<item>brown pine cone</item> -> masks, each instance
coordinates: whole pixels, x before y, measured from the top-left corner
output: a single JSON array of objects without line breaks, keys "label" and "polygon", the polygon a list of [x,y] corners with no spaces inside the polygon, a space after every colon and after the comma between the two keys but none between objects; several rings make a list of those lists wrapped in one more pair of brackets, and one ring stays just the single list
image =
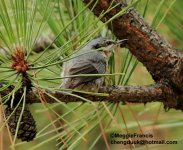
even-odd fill
[{"label": "brown pine cone", "polygon": [[[36,128],[36,124],[34,119],[29,110],[28,107],[25,107],[24,110],[19,126],[18,132],[17,134],[17,138],[21,139],[23,141],[32,141],[35,137],[37,132]],[[19,106],[12,115],[8,121],[9,128],[12,135],[15,135],[17,124],[22,110],[22,106]],[[15,108],[13,108],[7,107],[5,110],[5,114],[6,118],[8,118]]]}]

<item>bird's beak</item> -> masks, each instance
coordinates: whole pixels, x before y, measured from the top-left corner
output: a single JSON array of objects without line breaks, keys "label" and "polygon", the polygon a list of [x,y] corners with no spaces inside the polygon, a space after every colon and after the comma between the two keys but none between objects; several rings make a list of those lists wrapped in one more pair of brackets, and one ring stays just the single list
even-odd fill
[{"label": "bird's beak", "polygon": [[125,41],[127,41],[127,39],[123,39],[121,40],[115,41],[114,43],[115,45],[119,45],[123,43]]},{"label": "bird's beak", "polygon": [[120,45],[125,41],[127,41],[127,39],[121,39],[123,40],[113,41],[111,45],[108,46],[108,48],[112,50],[113,49],[117,48],[116,47]]},{"label": "bird's beak", "polygon": [[111,41],[112,42],[111,45],[109,45],[110,48],[114,48],[119,45],[123,43],[125,41],[127,41],[127,39],[121,39],[123,40]]},{"label": "bird's beak", "polygon": [[[117,46],[121,45],[124,41],[127,41],[127,39],[124,39],[120,40],[114,41],[112,49],[113,48],[114,50]],[[114,51],[113,50],[113,52],[114,52]]]},{"label": "bird's beak", "polygon": [[114,48],[115,50],[117,46],[121,44],[128,39],[123,39],[121,40],[115,41],[111,41],[110,40],[111,44],[104,48],[104,53],[107,54],[105,55],[109,57],[110,56],[113,51],[114,53]]}]

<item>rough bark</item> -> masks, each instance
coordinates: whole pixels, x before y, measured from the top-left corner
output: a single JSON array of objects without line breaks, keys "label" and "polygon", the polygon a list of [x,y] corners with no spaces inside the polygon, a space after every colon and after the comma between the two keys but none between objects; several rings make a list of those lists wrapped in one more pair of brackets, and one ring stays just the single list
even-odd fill
[{"label": "rough bark", "polygon": [[[129,8],[126,13],[120,16],[111,22],[108,26],[113,32],[118,39],[128,39],[125,46],[130,50],[132,54],[136,56],[139,61],[143,63],[152,76],[156,83],[162,84],[161,88],[166,94],[165,100],[169,101],[170,99],[177,102],[176,108],[182,108],[182,100],[183,94],[182,96],[183,88],[183,64],[182,53],[179,52],[174,48],[165,40],[153,29],[147,24],[139,13],[133,8]],[[95,15],[98,16],[103,12],[109,9],[108,8],[116,5],[120,1],[116,0],[109,0],[99,0],[95,6],[92,10]],[[127,6],[123,0],[120,5],[117,6],[107,13],[101,18],[101,21],[105,22],[115,15]],[[88,4],[93,0],[84,0],[84,4]],[[88,8],[92,8],[96,2],[94,0]],[[171,107],[172,103],[168,106]]]},{"label": "rough bark", "polygon": [[[105,87],[101,87],[99,91],[101,93],[106,93],[106,96],[91,95],[87,94],[76,93],[72,93],[78,96],[88,99],[93,102],[101,101],[112,102],[117,103],[115,102],[126,101],[136,103],[145,103],[154,101],[158,101],[162,102],[163,101],[165,96],[161,88],[161,84],[153,84],[155,85],[143,86],[121,86]],[[80,99],[82,98],[66,95],[64,95],[60,92],[54,92],[41,90],[39,91],[35,89],[33,91],[29,91],[27,95],[26,101],[30,103],[40,103],[40,100],[38,95],[41,95],[43,99],[45,99],[47,103],[52,103],[56,102],[55,97],[61,101],[62,102],[67,102],[65,103],[72,102],[83,102],[85,101]],[[13,89],[9,88],[0,93],[3,97],[4,96],[9,93]]]}]

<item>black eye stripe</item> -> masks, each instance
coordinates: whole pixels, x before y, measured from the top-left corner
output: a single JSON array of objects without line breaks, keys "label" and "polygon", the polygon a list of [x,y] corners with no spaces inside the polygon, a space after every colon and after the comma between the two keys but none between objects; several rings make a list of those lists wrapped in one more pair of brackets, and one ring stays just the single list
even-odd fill
[{"label": "black eye stripe", "polygon": [[112,44],[112,41],[106,41],[107,46],[108,45]]},{"label": "black eye stripe", "polygon": [[99,49],[101,47],[100,44],[96,44],[94,47],[95,49]]},{"label": "black eye stripe", "polygon": [[112,44],[114,42],[110,41],[103,41],[102,43],[98,43],[93,46],[95,49],[98,49],[102,47],[105,47]]},{"label": "black eye stripe", "polygon": [[109,42],[108,40],[107,44],[111,44],[110,40]]}]

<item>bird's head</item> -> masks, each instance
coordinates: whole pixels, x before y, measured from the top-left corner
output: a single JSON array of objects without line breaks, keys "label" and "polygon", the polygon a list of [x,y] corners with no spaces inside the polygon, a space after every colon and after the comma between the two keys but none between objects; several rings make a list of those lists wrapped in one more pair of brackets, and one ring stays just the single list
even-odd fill
[{"label": "bird's head", "polygon": [[111,55],[116,46],[120,45],[121,44],[125,41],[126,41],[126,39],[115,41],[110,39],[104,38],[100,37],[102,38],[99,38],[95,39],[88,43],[92,46],[93,49],[101,49],[102,52],[104,52],[105,57],[109,58]]}]

